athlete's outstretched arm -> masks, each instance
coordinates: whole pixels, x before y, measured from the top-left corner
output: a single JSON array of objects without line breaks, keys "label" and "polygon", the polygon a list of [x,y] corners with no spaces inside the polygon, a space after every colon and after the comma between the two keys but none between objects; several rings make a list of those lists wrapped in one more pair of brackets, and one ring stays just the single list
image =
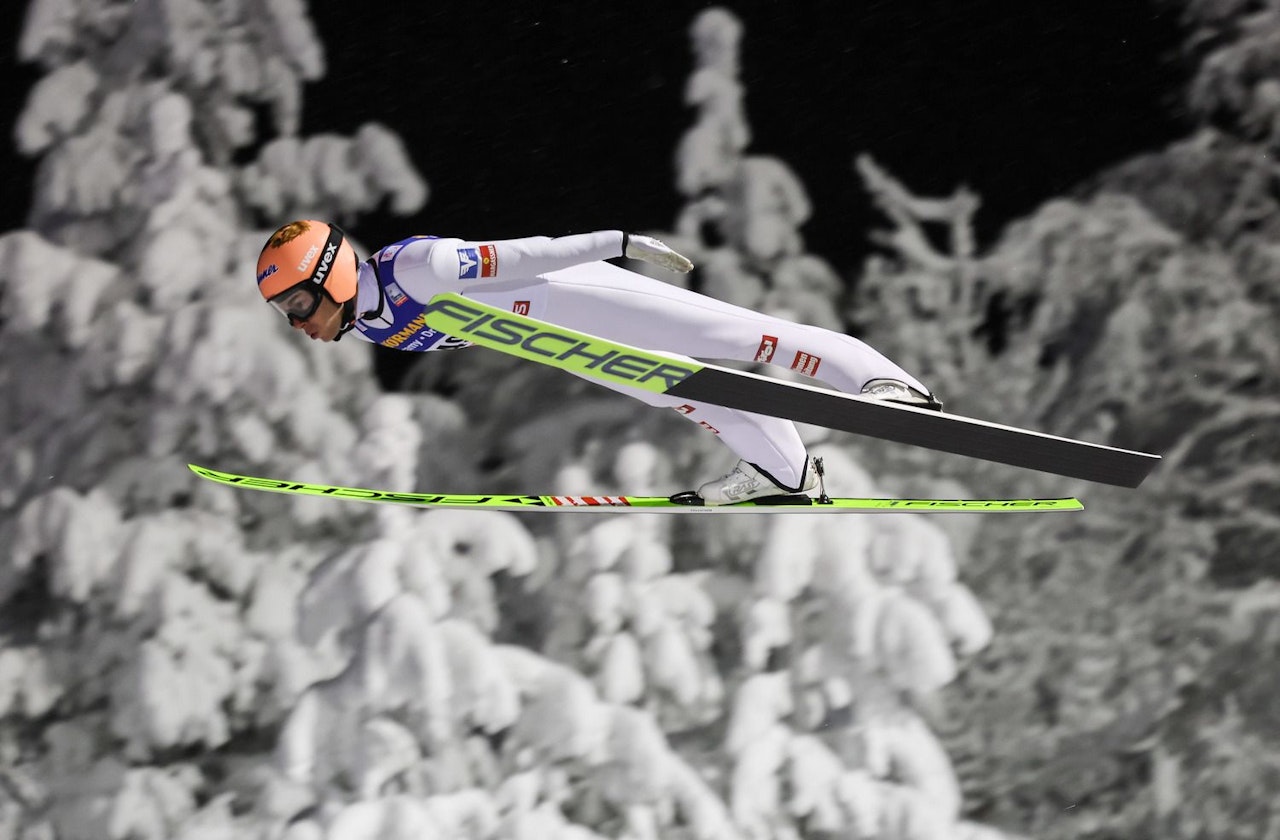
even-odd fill
[{"label": "athlete's outstretched arm", "polygon": [[583,263],[619,257],[622,253],[623,232],[619,231],[601,231],[553,238],[542,236],[490,241],[466,241],[458,239],[440,239],[435,242],[429,260],[432,273],[441,280],[468,280],[468,287],[474,289],[480,284],[519,279],[530,279],[537,275],[559,270]]},{"label": "athlete's outstretched arm", "polygon": [[425,300],[442,291],[476,291],[488,285],[515,280],[529,280],[536,276],[582,264],[626,256],[651,262],[673,271],[689,271],[693,264],[658,240],[645,236],[612,230],[550,238],[543,236],[491,241],[470,241],[454,238],[422,239],[405,246],[395,259],[395,275],[405,290],[416,299]]}]

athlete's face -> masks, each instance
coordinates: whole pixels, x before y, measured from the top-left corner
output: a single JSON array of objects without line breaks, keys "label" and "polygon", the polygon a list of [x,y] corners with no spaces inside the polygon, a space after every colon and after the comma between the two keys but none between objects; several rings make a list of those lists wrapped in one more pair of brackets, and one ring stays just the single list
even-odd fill
[{"label": "athlete's face", "polygon": [[319,340],[327,342],[334,340],[340,331],[342,318],[342,306],[334,302],[326,295],[322,295],[321,300],[315,312],[305,320],[294,322],[293,327],[304,331],[314,340]]}]

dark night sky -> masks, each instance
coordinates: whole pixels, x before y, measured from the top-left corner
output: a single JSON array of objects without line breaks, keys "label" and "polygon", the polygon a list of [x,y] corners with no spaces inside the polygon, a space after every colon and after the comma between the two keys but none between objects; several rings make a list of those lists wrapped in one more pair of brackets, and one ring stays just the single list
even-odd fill
[{"label": "dark night sky", "polygon": [[[866,231],[883,220],[872,209],[851,164],[856,153],[867,151],[916,191],[946,193],[965,181],[984,198],[979,220],[985,236],[1105,166],[1180,136],[1177,17],[1142,2],[1029,3],[923,0],[824,3],[771,1],[723,4],[744,20],[742,61],[753,153],[777,155],[799,174],[816,208],[805,232],[810,248],[843,269],[853,267],[867,251]],[[585,3],[526,3],[519,14],[465,13],[475,5],[451,0],[370,29],[368,4],[331,3],[316,16],[322,32],[361,33],[329,41],[331,76],[347,103],[341,126],[379,118],[400,131],[433,192],[425,211],[412,220],[369,220],[366,242],[420,231],[482,238],[571,232],[606,227],[669,228],[682,201],[674,189],[673,149],[694,116],[681,99],[692,64],[687,25],[706,3],[665,3],[602,12]],[[313,107],[308,128],[332,121]]]},{"label": "dark night sky", "polygon": [[[753,153],[779,156],[802,178],[816,209],[804,230],[810,248],[844,270],[854,267],[867,250],[866,231],[883,221],[870,207],[851,162],[856,153],[869,152],[917,193],[946,193],[965,181],[983,197],[979,231],[987,239],[1008,222],[1109,164],[1182,136],[1177,16],[1152,2],[1102,0],[1016,4],[1003,0],[871,0],[822,3],[791,0],[722,3],[745,22],[742,61]],[[502,3],[440,0],[412,9],[402,0],[326,0],[309,6],[327,50],[329,75],[307,89],[305,131],[350,131],[366,120],[380,120],[399,133],[433,192],[423,212],[407,220],[376,214],[352,229],[370,247],[417,232],[483,238],[562,233],[612,227],[668,229],[681,203],[674,187],[673,149],[693,117],[681,99],[692,62],[687,27],[704,2],[611,6],[580,2]],[[9,142],[2,155],[0,231],[20,226],[30,196],[29,165],[16,158]],[[13,66],[13,28],[0,67],[6,83],[0,110],[8,130],[36,72]]]}]

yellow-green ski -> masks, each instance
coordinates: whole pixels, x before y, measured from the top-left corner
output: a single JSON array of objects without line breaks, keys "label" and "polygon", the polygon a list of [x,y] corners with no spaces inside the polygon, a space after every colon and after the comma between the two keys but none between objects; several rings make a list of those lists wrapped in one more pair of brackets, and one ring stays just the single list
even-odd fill
[{"label": "yellow-green ski", "polygon": [[1082,503],[1076,498],[1048,499],[957,499],[830,498],[822,501],[806,496],[784,496],[725,506],[686,505],[665,497],[643,496],[606,496],[471,494],[446,494],[392,491],[327,485],[241,475],[188,464],[193,472],[204,478],[227,485],[265,491],[376,503],[388,503],[433,508],[460,508],[478,510],[620,513],[637,512],[676,513],[860,513],[895,512],[937,513],[946,512],[989,513],[1076,511],[1084,509]]}]

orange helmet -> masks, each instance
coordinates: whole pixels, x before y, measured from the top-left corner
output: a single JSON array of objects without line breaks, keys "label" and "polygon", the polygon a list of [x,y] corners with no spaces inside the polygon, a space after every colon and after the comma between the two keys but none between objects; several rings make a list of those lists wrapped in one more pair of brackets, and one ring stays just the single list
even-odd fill
[{"label": "orange helmet", "polygon": [[282,226],[272,234],[259,256],[256,271],[258,288],[262,296],[293,321],[301,321],[311,316],[320,303],[320,290],[338,305],[354,299],[356,295],[359,260],[342,230],[335,225],[320,221],[298,220]]}]

